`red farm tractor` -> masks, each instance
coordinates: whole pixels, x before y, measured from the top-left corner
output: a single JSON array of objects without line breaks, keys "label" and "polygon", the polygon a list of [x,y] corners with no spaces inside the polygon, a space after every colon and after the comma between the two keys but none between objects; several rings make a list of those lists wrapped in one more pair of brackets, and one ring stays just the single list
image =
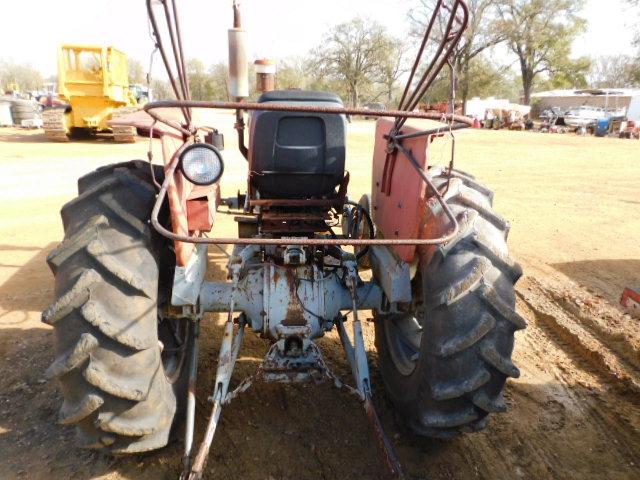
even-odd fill
[{"label": "red farm tractor", "polygon": [[[314,341],[336,327],[353,373],[352,387],[344,387],[362,401],[388,472],[401,477],[401,466],[377,416],[361,324],[362,311],[372,311],[383,387],[406,426],[417,435],[444,439],[484,429],[490,414],[506,410],[502,391],[508,378],[520,376],[511,359],[515,333],[526,325],[515,309],[514,285],[523,272],[506,251],[509,223],[493,211],[493,192],[470,175],[454,169],[453,162],[443,167],[429,164],[429,146],[440,137],[473,125],[472,119],[450,113],[419,112],[417,106],[450,58],[467,25],[468,7],[463,0],[438,1],[398,109],[381,111],[345,107],[333,93],[302,91],[271,91],[248,103],[247,58],[238,2],[234,2],[235,26],[230,31],[230,85],[235,102],[199,102],[190,100],[175,0],[147,1],[150,23],[178,100],[149,103],[144,108],[152,120],[152,135],[162,139],[165,166],[135,160],[102,168],[78,180],[79,196],[61,209],[66,238],[47,260],[55,276],[55,301],[43,314],[43,321],[55,327],[56,359],[47,372],[59,380],[64,398],[59,421],[77,426],[80,445],[117,454],[136,454],[165,447],[175,426],[185,421],[184,478],[201,478],[222,408],[257,380],[268,382],[301,382],[326,379],[338,384]],[[199,451],[193,455],[199,325],[205,312],[224,312],[227,316],[212,397],[212,413]],[[240,150],[249,164],[246,195],[223,200],[219,185],[224,170],[218,131],[194,125],[192,109],[235,109]],[[371,193],[356,203],[348,198],[349,173],[345,170],[347,115],[377,117]],[[246,327],[272,343],[255,376],[230,386]],[[233,245],[226,282],[205,282],[208,245]],[[212,219],[221,203],[238,209],[238,238],[216,238]],[[442,126],[426,130],[407,124],[409,118],[442,121]],[[442,36],[432,31],[439,20],[447,28]],[[359,272],[371,268],[373,279],[364,282]],[[170,109],[180,113],[179,122],[165,117]],[[425,48],[431,37],[438,37],[436,48]],[[340,221],[342,232],[331,230]]]}]

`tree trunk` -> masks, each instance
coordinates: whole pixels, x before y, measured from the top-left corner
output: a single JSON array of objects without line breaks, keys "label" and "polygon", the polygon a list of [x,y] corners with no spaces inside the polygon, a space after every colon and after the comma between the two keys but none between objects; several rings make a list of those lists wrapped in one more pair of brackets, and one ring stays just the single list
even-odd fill
[{"label": "tree trunk", "polygon": [[520,62],[522,78],[523,90],[523,101],[525,105],[529,105],[531,101],[531,96],[533,87],[533,83],[535,75],[531,66],[527,63],[526,59],[521,57],[519,60]]},{"label": "tree trunk", "polygon": [[466,115],[466,104],[469,96],[470,88],[470,59],[465,59],[464,63],[462,66],[461,92],[462,110],[463,115]]},{"label": "tree trunk", "polygon": [[523,73],[523,100],[525,105],[530,105],[533,86],[533,82],[534,76],[532,71],[528,70]]}]

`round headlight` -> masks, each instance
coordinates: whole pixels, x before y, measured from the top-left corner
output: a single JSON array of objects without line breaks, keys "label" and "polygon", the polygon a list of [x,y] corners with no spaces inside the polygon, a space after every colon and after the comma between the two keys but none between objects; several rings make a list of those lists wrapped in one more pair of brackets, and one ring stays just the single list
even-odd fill
[{"label": "round headlight", "polygon": [[197,185],[206,186],[216,183],[221,177],[223,173],[224,167],[222,156],[218,149],[209,144],[198,143],[188,146],[182,153],[180,159],[181,165],[181,169],[185,177],[191,182]]}]

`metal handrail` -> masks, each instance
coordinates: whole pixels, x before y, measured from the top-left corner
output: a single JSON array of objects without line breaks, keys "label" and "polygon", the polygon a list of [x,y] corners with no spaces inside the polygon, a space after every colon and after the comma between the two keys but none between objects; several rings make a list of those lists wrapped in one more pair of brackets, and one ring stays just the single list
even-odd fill
[{"label": "metal handrail", "polygon": [[180,235],[166,229],[159,221],[159,214],[179,163],[181,153],[190,144],[186,143],[175,153],[165,177],[152,212],[151,221],[156,231],[166,238],[179,242],[195,244],[238,245],[248,245],[303,246],[419,246],[440,245],[451,241],[458,235],[460,227],[457,219],[439,191],[424,170],[415,159],[410,151],[404,148],[399,141],[393,142],[407,158],[423,180],[429,187],[440,204],[447,217],[453,224],[451,231],[443,236],[431,239],[350,239],[318,238],[314,239],[250,238],[217,238]]},{"label": "metal handrail", "polygon": [[219,101],[169,100],[150,102],[144,106],[143,110],[155,120],[178,130],[187,136],[193,135],[194,131],[163,117],[153,110],[174,108],[189,109],[193,108],[256,111],[286,112],[293,113],[309,113],[377,117],[416,119],[455,122],[469,127],[473,126],[474,120],[466,116],[454,114],[443,114],[435,112],[420,112],[400,110],[373,110],[361,108],[308,106],[302,105],[292,105],[273,103],[217,102]]},{"label": "metal handrail", "polygon": [[[473,119],[453,113],[445,114],[413,111],[422,97],[451,57],[467,26],[469,15],[469,10],[465,0],[451,0],[451,4],[438,0],[425,33],[422,44],[403,94],[398,110],[371,110],[359,108],[330,107],[260,103],[193,101],[189,99],[189,87],[185,72],[180,29],[174,0],[160,0],[164,8],[180,84],[175,82],[152,8],[152,0],[146,0],[157,47],[160,51],[178,100],[160,101],[147,104],[143,109],[156,121],[174,128],[184,136],[185,143],[173,156],[153,209],[151,221],[153,226],[161,235],[178,242],[197,244],[240,245],[272,245],[283,246],[294,245],[317,246],[413,246],[438,245],[449,242],[458,234],[460,227],[458,221],[441,194],[411,152],[402,145],[402,140],[419,136],[440,135],[445,132],[473,126]],[[194,139],[198,130],[191,122],[191,108],[226,109],[240,111],[263,111],[346,115],[395,118],[395,124],[388,136],[389,149],[399,150],[404,154],[433,193],[446,215],[453,225],[451,232],[438,238],[428,239],[346,239],[326,238],[304,239],[255,238],[215,238],[180,235],[166,229],[158,220],[160,210],[165,200],[179,162],[181,152]],[[445,31],[434,56],[410,95],[411,85],[417,71],[437,17],[442,9],[450,12]],[[432,129],[410,134],[403,134],[400,130],[408,118],[450,122],[447,128]],[[164,118],[156,110],[160,108],[180,108],[184,114],[186,125]],[[170,15],[170,4],[174,15]]]}]

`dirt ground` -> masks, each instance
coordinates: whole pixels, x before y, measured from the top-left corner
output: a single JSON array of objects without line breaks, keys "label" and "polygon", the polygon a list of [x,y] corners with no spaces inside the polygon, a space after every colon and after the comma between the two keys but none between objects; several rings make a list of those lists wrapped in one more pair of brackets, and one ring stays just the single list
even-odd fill
[{"label": "dirt ground", "polygon": [[[385,426],[398,451],[409,479],[640,479],[640,321],[617,305],[623,288],[640,284],[640,142],[536,133],[469,131],[457,134],[458,167],[472,172],[495,189],[497,210],[512,221],[510,244],[514,256],[523,264],[526,274],[518,286],[518,306],[530,327],[518,335],[514,358],[523,375],[506,386],[508,413],[493,417],[486,431],[450,442],[412,439],[396,422],[377,373],[372,325],[365,325],[377,403]],[[66,144],[48,144],[40,132],[4,129],[0,130],[0,410],[0,479],[175,479],[180,471],[181,443],[177,441],[162,451],[135,458],[113,458],[74,448],[72,429],[55,424],[61,397],[54,384],[44,381],[44,371],[53,359],[50,328],[40,322],[40,313],[52,299],[53,282],[44,258],[63,236],[57,211],[75,195],[75,178],[101,165],[146,156],[147,143],[143,138],[135,145],[113,145],[108,139]],[[382,478],[374,446],[362,409],[356,400],[328,385],[291,387],[258,384],[225,409],[206,472],[209,479],[285,479]],[[352,174],[351,196],[356,198],[369,189],[373,122],[354,122],[350,127],[348,168]],[[201,436],[209,409],[206,399],[211,389],[220,332],[220,318],[209,316],[201,340],[198,432]],[[224,122],[228,146],[223,195],[231,195],[246,182],[246,166],[235,151],[232,118],[221,115],[211,119]],[[262,340],[248,334],[234,381],[254,371],[267,348]],[[319,343],[337,373],[348,379],[348,371],[337,336],[331,334]],[[225,258],[220,251],[210,248],[210,278],[222,278]],[[434,163],[446,163],[450,139],[442,138],[433,153]],[[234,235],[234,225],[227,215],[220,215],[215,232]]]}]

